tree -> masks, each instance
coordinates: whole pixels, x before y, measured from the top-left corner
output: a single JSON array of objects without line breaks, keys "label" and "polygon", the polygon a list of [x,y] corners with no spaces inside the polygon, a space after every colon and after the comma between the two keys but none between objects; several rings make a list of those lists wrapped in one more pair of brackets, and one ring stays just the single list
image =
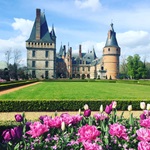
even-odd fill
[{"label": "tree", "polygon": [[18,79],[18,67],[21,61],[20,57],[21,59],[21,51],[17,49],[16,48],[13,52],[14,56],[14,74],[15,72],[14,76],[17,81]]},{"label": "tree", "polygon": [[144,63],[140,60],[140,56],[137,54],[133,55],[135,56],[128,56],[127,61],[127,71],[128,69],[127,73],[130,77],[131,79],[135,79],[146,78],[147,72],[146,66],[144,61]]},{"label": "tree", "polygon": [[121,63],[119,69],[120,67],[120,74],[122,78],[127,78],[127,74],[128,70],[127,69],[127,60],[125,56],[122,56],[121,59]]},{"label": "tree", "polygon": [[11,48],[6,51],[5,52],[5,56],[7,67],[7,69],[10,63],[11,58],[12,60],[12,52]]}]

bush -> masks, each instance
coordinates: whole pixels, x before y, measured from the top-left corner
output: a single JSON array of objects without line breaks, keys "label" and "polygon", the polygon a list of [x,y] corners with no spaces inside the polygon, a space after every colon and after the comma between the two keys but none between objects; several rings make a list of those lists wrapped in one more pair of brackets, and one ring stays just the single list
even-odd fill
[{"label": "bush", "polygon": [[[111,101],[112,100],[97,100],[93,101],[91,100],[87,101],[81,100],[82,101],[77,100],[67,101],[62,100],[58,101],[50,100],[49,101],[45,100],[34,100],[26,101],[28,100],[21,101],[13,100],[15,101],[7,100],[8,101],[1,100],[0,103],[0,112],[10,112],[21,111],[19,112],[26,111],[56,111],[54,110],[61,111],[76,111],[80,108],[82,108],[84,104],[86,104],[90,105],[91,111],[92,109],[94,111],[99,110],[100,105],[103,104],[104,106],[108,105]],[[118,105],[118,110],[127,110],[128,105],[132,105],[133,109],[135,110],[139,110],[139,102],[141,102],[141,100],[126,100],[124,101],[117,101]],[[146,101],[146,103],[150,103],[150,99],[149,101]]]}]

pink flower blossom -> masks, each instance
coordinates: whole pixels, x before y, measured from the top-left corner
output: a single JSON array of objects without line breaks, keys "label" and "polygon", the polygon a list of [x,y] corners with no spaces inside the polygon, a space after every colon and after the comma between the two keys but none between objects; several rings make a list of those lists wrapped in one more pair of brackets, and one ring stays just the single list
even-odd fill
[{"label": "pink flower blossom", "polygon": [[99,120],[104,120],[108,118],[109,117],[105,114],[101,113],[100,114],[98,113],[96,114],[94,114],[94,118],[98,121]]},{"label": "pink flower blossom", "polygon": [[47,117],[49,116],[43,118],[43,120],[44,124],[48,126],[50,128],[61,128],[62,118],[61,118],[58,116],[54,117],[56,118]]},{"label": "pink flower blossom", "polygon": [[140,129],[136,131],[137,135],[137,139],[141,141],[145,141],[149,142],[150,140],[150,129],[146,128],[140,128]]},{"label": "pink flower blossom", "polygon": [[112,102],[110,105],[106,105],[105,110],[106,113],[109,114],[111,113],[113,104]]},{"label": "pink flower blossom", "polygon": [[77,115],[73,116],[72,115],[73,120],[73,124],[77,124],[79,122],[83,119],[83,116]]},{"label": "pink flower blossom", "polygon": [[150,143],[144,141],[140,141],[138,144],[138,150],[150,150]]},{"label": "pink flower blossom", "polygon": [[102,147],[99,145],[95,143],[84,142],[83,144],[85,149],[86,150],[102,150]]},{"label": "pink flower blossom", "polygon": [[140,121],[140,125],[143,127],[150,128],[150,118],[145,119],[141,120]]},{"label": "pink flower blossom", "polygon": [[79,142],[89,141],[89,142],[94,140],[99,136],[101,132],[98,130],[97,130],[96,126],[92,125],[93,126],[88,125],[84,125],[86,126],[82,126],[78,131],[78,134],[80,138],[79,137]]},{"label": "pink flower blossom", "polygon": [[40,136],[44,133],[48,131],[48,127],[44,124],[42,124],[39,122],[34,122],[34,123],[30,125],[30,130],[27,132],[26,133],[33,136],[31,137],[34,138],[35,138]]},{"label": "pink flower blossom", "polygon": [[62,118],[62,121],[64,121],[66,125],[72,124],[73,120],[72,116],[67,113],[63,113],[63,115],[62,113],[60,117]]},{"label": "pink flower blossom", "polygon": [[12,140],[19,139],[21,138],[22,134],[22,127],[18,126],[16,127],[15,127],[11,129],[7,129],[3,131],[2,136],[6,143],[7,142],[8,142]]},{"label": "pink flower blossom", "polygon": [[109,126],[109,131],[110,135],[115,136],[119,137],[117,138],[121,138],[127,140],[128,140],[128,136],[127,135],[125,126],[122,125],[118,123],[115,123]]},{"label": "pink flower blossom", "polygon": [[20,114],[16,114],[15,116],[15,120],[18,122],[22,122],[23,120],[23,116]]},{"label": "pink flower blossom", "polygon": [[91,110],[90,109],[86,109],[85,111],[84,109],[84,115],[85,117],[89,117],[91,114]]}]

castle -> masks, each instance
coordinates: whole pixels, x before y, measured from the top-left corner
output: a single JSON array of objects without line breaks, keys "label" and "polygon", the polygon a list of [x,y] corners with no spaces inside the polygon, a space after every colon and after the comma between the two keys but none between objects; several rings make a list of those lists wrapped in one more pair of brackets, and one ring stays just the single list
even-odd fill
[{"label": "castle", "polygon": [[36,18],[29,38],[26,42],[27,56],[27,64],[28,74],[32,75],[33,78],[40,78],[38,79],[45,78],[49,79],[58,78],[83,78],[81,79],[87,78],[94,79],[98,78],[103,79],[117,79],[119,74],[119,58],[121,49],[118,45],[116,37],[116,32],[114,31],[113,24],[111,24],[111,28],[108,32],[106,43],[103,49],[103,53],[102,58],[97,58],[94,48],[87,53],[82,53],[82,47],[83,46],[79,45],[79,53],[73,53],[72,47],[68,47],[61,45],[59,52],[56,55],[56,37],[54,29],[54,26],[52,26],[52,30],[49,32],[47,23],[46,18],[44,13],[42,13],[40,9],[36,9]]}]

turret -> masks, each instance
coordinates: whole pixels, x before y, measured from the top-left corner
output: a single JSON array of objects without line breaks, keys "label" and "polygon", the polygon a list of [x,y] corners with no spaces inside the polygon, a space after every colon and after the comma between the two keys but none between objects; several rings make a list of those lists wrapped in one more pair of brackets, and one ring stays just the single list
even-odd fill
[{"label": "turret", "polygon": [[120,46],[119,48],[118,43],[116,37],[116,32],[114,30],[112,22],[111,24],[111,28],[108,32],[108,34],[105,46],[103,49],[103,56],[104,70],[108,71],[106,73],[107,79],[117,79],[119,74],[119,62],[120,50]]}]

